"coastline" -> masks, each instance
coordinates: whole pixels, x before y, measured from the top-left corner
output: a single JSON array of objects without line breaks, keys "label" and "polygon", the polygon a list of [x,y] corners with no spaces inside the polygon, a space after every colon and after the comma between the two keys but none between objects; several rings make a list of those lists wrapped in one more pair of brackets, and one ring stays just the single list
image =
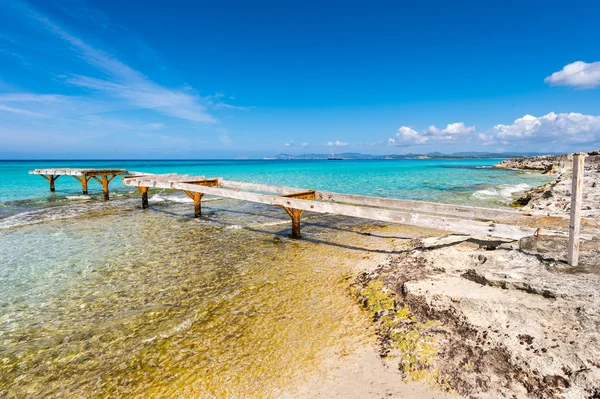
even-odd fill
[{"label": "coastline", "polygon": [[[214,370],[221,355],[242,375],[266,384],[247,384],[222,369],[201,376],[214,395],[252,393],[258,395],[286,397],[380,397],[451,398],[458,394],[475,397],[501,397],[508,393],[540,390],[542,385],[568,385],[571,393],[576,385],[556,371],[550,377],[527,363],[529,352],[547,350],[548,356],[564,356],[563,349],[532,346],[543,339],[529,331],[531,324],[511,324],[510,339],[524,337],[524,343],[535,340],[519,353],[512,341],[493,336],[502,323],[482,325],[489,313],[526,319],[531,308],[549,320],[554,317],[550,309],[527,300],[530,295],[565,301],[564,308],[571,311],[576,301],[589,314],[585,295],[592,296],[595,280],[587,280],[558,264],[550,265],[548,259],[563,256],[555,251],[562,243],[540,239],[534,242],[506,243],[496,240],[483,240],[413,227],[347,220],[340,217],[315,215],[306,217],[306,239],[299,242],[285,238],[289,221],[276,209],[248,205],[242,209],[228,200],[208,201],[206,217],[201,221],[189,220],[189,199],[160,192],[153,195],[153,212],[140,212],[136,199],[127,197],[106,204],[77,196],[63,200],[79,204],[76,208],[59,206],[39,211],[45,219],[36,227],[27,220],[5,219],[7,235],[15,235],[13,242],[21,243],[21,232],[50,232],[46,246],[60,247],[62,235],[94,234],[101,226],[118,226],[107,221],[125,216],[131,227],[120,226],[102,239],[109,245],[111,233],[123,237],[135,236],[133,226],[140,225],[147,229],[135,244],[127,237],[125,252],[106,258],[115,264],[107,270],[97,264],[90,271],[101,282],[104,275],[125,278],[149,297],[160,295],[179,306],[163,308],[157,304],[129,304],[128,288],[118,281],[108,294],[123,303],[116,307],[103,300],[85,278],[87,270],[74,277],[69,296],[83,301],[69,304],[62,316],[82,311],[89,318],[103,313],[115,316],[130,306],[136,318],[125,315],[113,325],[130,324],[144,334],[142,342],[123,343],[133,353],[141,349],[144,354],[122,363],[118,356],[103,360],[106,366],[89,364],[94,373],[109,373],[101,391],[122,395],[144,395],[135,384],[155,384],[154,393],[199,393],[202,386],[188,375],[183,379],[169,369],[176,364],[154,352],[157,346],[179,353],[178,344],[185,343],[182,353],[190,370]],[[193,276],[198,261],[182,255],[174,246],[166,256],[152,243],[158,240],[165,249],[174,243],[181,245],[198,260],[212,253],[218,245],[226,259],[235,259],[222,270],[213,266],[208,271],[223,279],[217,298],[219,319],[230,320],[220,328],[238,325],[231,334],[236,336],[250,330],[249,345],[227,353],[218,332],[208,340],[198,338],[205,322],[221,324],[204,317],[201,284],[212,292],[212,284]],[[58,318],[56,342],[43,341],[44,350],[62,357],[54,347],[75,347],[92,339],[96,346],[104,339],[91,324],[81,337],[72,331],[60,338],[68,319]],[[254,347],[267,348],[269,342],[255,324],[256,316],[269,320],[268,330],[280,335],[270,352],[289,357],[293,365],[281,358],[264,360]],[[159,267],[164,278],[154,281],[170,293],[156,294],[156,287],[147,286],[148,277],[137,279],[140,270],[150,274],[154,267],[167,265],[174,270]],[[75,360],[65,359],[72,376],[64,376],[67,386],[85,363],[86,351],[83,346]],[[258,271],[247,267],[247,242],[261,249],[251,256],[262,265]],[[232,285],[229,299],[222,303],[221,292],[240,277],[249,285],[240,289]],[[147,317],[169,333],[163,336],[143,327]],[[68,267],[95,257],[87,253],[81,260],[75,251]],[[40,383],[47,377],[39,374],[38,388],[48,393],[57,387]],[[577,363],[565,363],[571,374],[583,378]],[[566,293],[563,280],[556,280],[556,273],[569,275]],[[582,256],[584,266],[593,253],[585,246]],[[388,304],[380,309],[373,306],[372,297]],[[247,368],[235,359],[237,352],[251,366]],[[330,330],[320,338],[307,331]],[[593,352],[590,342],[575,350]],[[37,354],[27,353],[28,363],[35,364]],[[99,346],[93,348],[97,354],[113,349]],[[202,237],[202,242],[181,240],[185,237]],[[503,303],[496,304],[498,295],[507,295]],[[11,354],[5,370],[11,370],[13,359]],[[304,353],[303,341],[310,342],[310,349]],[[160,385],[166,377],[179,379]],[[573,317],[571,326],[581,322],[581,318]],[[27,339],[38,339],[33,329]],[[135,294],[131,299],[141,301],[143,296]],[[300,291],[293,282],[303,281]],[[96,256],[107,255],[99,247]],[[556,393],[545,390],[540,397]],[[40,215],[30,215],[33,224]],[[519,374],[534,382],[523,382]],[[114,333],[115,343],[123,339]],[[254,294],[259,285],[263,294]],[[313,312],[326,312],[313,318]]]},{"label": "coastline", "polygon": [[[524,238],[518,242],[447,234],[423,233],[405,243],[405,250],[389,256],[375,267],[371,266],[360,273],[356,283],[361,294],[360,303],[388,303],[382,308],[367,307],[372,313],[378,333],[378,346],[381,356],[396,363],[406,378],[431,383],[439,390],[453,391],[462,396],[478,398],[546,398],[561,397],[583,399],[598,397],[600,393],[600,303],[600,243],[597,239],[600,203],[596,183],[600,174],[600,156],[587,156],[584,198],[584,217],[592,218],[582,228],[594,236],[594,240],[582,244],[582,265],[572,269],[562,262],[566,257],[566,240],[542,236]],[[568,215],[571,177],[569,163],[571,158],[567,155],[503,161],[498,167],[558,173],[556,179],[542,186],[532,188],[515,202],[524,204],[525,208],[555,215]],[[565,228],[565,222],[551,219],[538,221]]]}]

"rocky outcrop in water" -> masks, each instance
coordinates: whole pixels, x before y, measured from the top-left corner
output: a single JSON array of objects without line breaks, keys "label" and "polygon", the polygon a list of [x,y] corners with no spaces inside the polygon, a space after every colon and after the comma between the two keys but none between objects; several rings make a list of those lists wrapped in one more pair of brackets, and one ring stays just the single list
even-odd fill
[{"label": "rocky outcrop in water", "polygon": [[513,158],[505,160],[493,166],[496,168],[507,169],[532,170],[541,171],[545,174],[559,174],[563,169],[567,169],[571,168],[572,159],[572,155],[568,154],[555,156],[553,155],[537,156],[533,157]]},{"label": "rocky outcrop in water", "polygon": [[[523,206],[525,210],[556,215],[568,215],[570,211],[572,175],[572,155],[562,155],[558,156],[547,156],[505,160],[494,167],[534,170],[544,170],[559,174],[554,181],[527,191],[512,204],[516,206]],[[591,151],[585,159],[582,216],[600,221],[600,151]]]}]

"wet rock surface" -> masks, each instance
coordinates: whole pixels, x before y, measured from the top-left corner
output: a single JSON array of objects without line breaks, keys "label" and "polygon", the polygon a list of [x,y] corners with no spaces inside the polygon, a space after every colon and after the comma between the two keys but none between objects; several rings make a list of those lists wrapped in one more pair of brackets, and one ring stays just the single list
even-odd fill
[{"label": "wet rock surface", "polygon": [[556,398],[597,398],[600,393],[600,260],[597,243],[588,244],[583,268],[574,269],[552,259],[564,246],[563,242],[543,237],[515,242],[470,238],[463,236],[445,236],[413,241],[412,250],[396,255],[374,272],[397,299],[422,321],[436,321],[438,327],[431,333],[438,349],[436,356],[440,374],[458,394],[475,398]]},{"label": "wet rock surface", "polygon": [[513,158],[505,160],[493,166],[496,168],[527,170],[534,170],[541,171],[546,174],[558,174],[563,169],[571,168],[572,159],[572,155],[551,155],[517,158]]},{"label": "wet rock surface", "polygon": [[[526,210],[556,215],[568,215],[570,211],[572,175],[572,155],[559,155],[513,159],[505,160],[494,167],[528,170],[542,170],[549,174],[557,174],[556,180],[546,184],[527,191],[512,204],[516,206],[522,206]],[[585,159],[582,216],[600,221],[600,156],[598,151],[591,151]]]}]

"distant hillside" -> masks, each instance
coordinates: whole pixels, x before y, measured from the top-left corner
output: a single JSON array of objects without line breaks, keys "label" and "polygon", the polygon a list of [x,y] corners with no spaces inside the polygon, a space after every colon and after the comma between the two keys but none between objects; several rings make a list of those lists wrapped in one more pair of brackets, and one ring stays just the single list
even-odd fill
[{"label": "distant hillside", "polygon": [[[336,153],[336,157],[340,157],[344,159],[355,160],[393,159],[424,159],[447,158],[515,158],[545,155],[556,155],[556,153],[543,153],[525,152],[521,153],[517,152],[511,153],[468,152],[460,152],[449,154],[443,154],[438,152],[434,152],[423,154],[397,154],[377,155],[354,153]],[[289,154],[279,154],[272,157],[266,157],[263,159],[284,160],[324,160],[331,156],[327,154],[310,153],[308,154],[295,155]]]}]

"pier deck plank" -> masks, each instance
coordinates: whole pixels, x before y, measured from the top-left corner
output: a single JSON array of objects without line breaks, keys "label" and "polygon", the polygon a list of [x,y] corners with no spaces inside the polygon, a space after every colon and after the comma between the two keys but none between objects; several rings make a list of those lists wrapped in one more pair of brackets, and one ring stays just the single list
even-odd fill
[{"label": "pier deck plank", "polygon": [[[363,196],[332,193],[315,191],[315,199],[305,199],[293,198],[294,195],[312,193],[311,190],[230,181],[218,179],[221,184],[217,187],[201,186],[182,182],[178,179],[134,177],[124,178],[124,185],[129,186],[143,186],[157,188],[174,189],[266,204],[305,211],[334,214],[373,220],[403,224],[461,233],[512,239],[518,239],[536,234],[537,229],[493,222],[498,219],[517,219],[532,215],[516,211],[471,207]],[[567,236],[567,232],[544,230],[543,234],[552,235]],[[477,218],[482,218],[489,221],[472,220]],[[263,194],[269,192],[276,194]]]}]

